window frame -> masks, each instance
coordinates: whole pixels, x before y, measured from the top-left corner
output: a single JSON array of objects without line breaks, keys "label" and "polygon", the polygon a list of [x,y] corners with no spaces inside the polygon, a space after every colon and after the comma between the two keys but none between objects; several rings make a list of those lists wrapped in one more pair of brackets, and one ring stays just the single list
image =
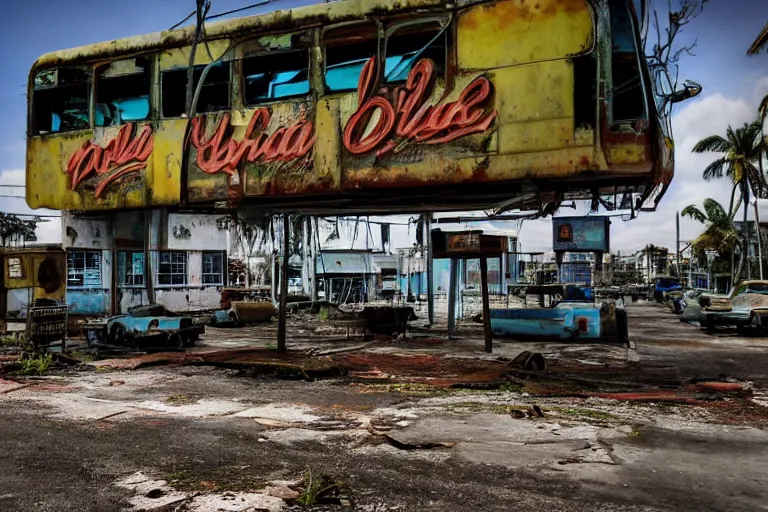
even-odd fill
[{"label": "window frame", "polygon": [[[312,65],[312,45],[308,45],[303,47],[267,52],[260,52],[247,54],[238,59],[239,77],[240,84],[239,91],[242,104],[244,108],[257,108],[261,106],[297,98],[307,97],[313,94]],[[261,57],[301,52],[305,50],[307,59],[307,74],[308,88],[307,92],[267,99],[255,102],[249,102],[246,94],[247,80],[245,69],[245,61],[251,59],[257,59]]]},{"label": "window frame", "polygon": [[[91,76],[91,80],[92,86],[91,90],[90,110],[89,116],[92,128],[100,128],[119,127],[129,123],[144,123],[153,121],[154,103],[154,83],[156,54],[144,54],[130,57],[113,60],[103,64],[94,66]],[[149,81],[148,100],[148,114],[144,119],[140,119],[124,122],[118,124],[100,125],[96,124],[96,108],[99,103],[99,90],[102,80],[106,80],[110,81],[126,77],[142,76],[147,75]],[[143,72],[130,73],[126,73],[116,76],[104,78],[102,75],[108,68],[119,61],[143,59],[147,62],[147,70]]]},{"label": "window frame", "polygon": [[[201,282],[202,286],[226,286],[226,281],[227,267],[226,252],[222,251],[203,251],[201,254]],[[208,256],[218,256],[220,259],[220,273],[206,272],[206,263],[205,258]],[[206,276],[218,276],[218,282],[206,282]]]},{"label": "window frame", "polygon": [[327,51],[328,47],[326,41],[328,33],[340,29],[351,27],[355,25],[373,25],[376,29],[376,58],[379,63],[381,61],[382,53],[383,27],[381,21],[376,19],[372,20],[364,20],[342,23],[323,28],[321,36],[322,64],[322,73],[323,96],[332,96],[351,93],[357,91],[357,83],[353,89],[333,90],[329,89],[328,84],[326,79],[327,75],[328,65]]},{"label": "window frame", "polygon": [[[189,255],[187,251],[169,250],[167,251],[160,251],[158,257],[157,282],[157,286],[166,288],[181,287],[187,287],[189,282]],[[173,272],[173,265],[183,265],[184,269],[184,273],[177,272]],[[183,282],[179,283],[174,282],[173,276],[183,276]],[[173,261],[173,256],[183,255],[183,262]],[[163,265],[170,266],[169,272],[163,272]],[[161,278],[168,276],[168,283],[161,282]],[[164,262],[163,260],[165,256],[169,256],[171,260]]]},{"label": "window frame", "polygon": [[[103,257],[103,250],[85,249],[67,249],[67,256],[66,289],[77,289],[81,290],[100,289],[104,289],[104,267],[102,259]],[[70,273],[73,269],[73,265],[72,261],[77,253],[82,253],[83,257],[83,266],[80,272],[82,284],[70,284]],[[86,284],[86,273],[90,271],[98,270],[99,280],[98,284]],[[88,268],[88,254],[94,255],[97,263],[97,268]]]},{"label": "window frame", "polygon": [[[21,257],[8,257],[8,279],[24,279],[24,270]],[[17,266],[18,270],[18,275],[14,275],[12,272],[16,269],[12,268]]]},{"label": "window frame", "polygon": [[[31,94],[31,99],[28,103],[28,129],[30,137],[43,137],[67,134],[74,134],[86,132],[93,129],[93,120],[94,70],[94,66],[63,65],[48,68],[36,69],[31,79],[29,87]],[[43,131],[38,124],[38,96],[39,92],[45,92],[66,89],[72,89],[85,85],[86,95],[88,127],[64,131]],[[84,82],[77,82],[66,85],[60,85],[60,74],[62,70],[77,70],[84,71],[87,76]],[[55,84],[36,86],[35,81],[37,76],[47,72],[55,72]],[[53,111],[49,109],[49,114],[53,116]],[[52,129],[53,119],[50,123]]]},{"label": "window frame", "polygon": [[[179,115],[171,116],[164,115],[164,96],[163,81],[169,73],[187,72],[189,66],[184,67],[175,67],[158,71],[157,83],[158,91],[158,97],[157,116],[159,120],[182,119],[186,119],[186,112],[182,111]],[[231,59],[222,59],[220,63],[228,66],[229,75],[227,91],[228,97],[228,107],[224,109],[209,111],[201,111],[199,108],[199,101],[195,112],[195,116],[202,114],[216,114],[224,112],[229,112],[233,110],[233,102],[234,98],[233,89],[233,84],[235,76],[235,60]],[[198,69],[202,72],[208,64],[197,64],[192,67]],[[198,86],[196,82],[195,88]]]},{"label": "window frame", "polygon": [[[132,271],[130,274],[134,281],[140,275],[142,279],[142,283],[140,284],[133,283],[129,284],[125,281],[128,275],[129,261],[132,270],[133,258],[133,254],[139,253],[143,255],[143,258],[146,258],[146,254],[143,250],[129,249],[116,251],[118,252],[117,273],[117,287],[125,289],[141,289],[147,287],[146,265],[146,261],[143,261],[142,270],[142,274],[134,274]],[[125,267],[126,273],[122,275],[120,271],[121,267],[120,265],[123,257],[125,257]]]},{"label": "window frame", "polygon": [[438,36],[434,39],[433,43],[437,41],[441,34],[444,39],[445,47],[443,78],[447,85],[448,71],[450,63],[450,55],[452,50],[451,31],[451,27],[453,20],[450,15],[444,15],[442,16],[427,16],[411,20],[396,22],[387,26],[381,38],[379,60],[381,64],[381,77],[383,85],[397,85],[405,83],[406,80],[399,80],[387,81],[385,73],[386,69],[386,63],[389,39],[394,34],[401,30],[422,25],[435,24],[439,27]]}]

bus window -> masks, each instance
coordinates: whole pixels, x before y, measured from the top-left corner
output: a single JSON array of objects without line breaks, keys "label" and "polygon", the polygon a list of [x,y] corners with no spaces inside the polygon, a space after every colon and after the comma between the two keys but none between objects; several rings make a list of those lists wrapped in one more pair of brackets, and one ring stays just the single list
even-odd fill
[{"label": "bus window", "polygon": [[646,118],[645,104],[642,80],[638,60],[635,30],[629,10],[625,0],[611,0],[609,5],[612,43],[612,61],[613,101],[612,105],[614,122],[633,121]]},{"label": "bus window", "polygon": [[[230,90],[231,62],[218,62],[212,66],[201,89],[198,99],[196,113],[205,113],[229,110],[231,103]],[[162,113],[164,118],[181,117],[185,112],[186,93],[187,85],[187,69],[177,69],[169,71],[162,72]],[[194,67],[193,76],[193,83],[196,88],[205,65],[199,65]]]},{"label": "bus window", "polygon": [[89,85],[90,71],[76,68],[61,68],[38,73],[35,79],[33,98],[33,125],[32,130],[34,134],[59,133],[89,129]]},{"label": "bus window", "polygon": [[325,84],[326,92],[333,93],[352,91],[357,89],[360,74],[365,63],[373,56],[378,56],[378,29],[376,25],[371,23],[362,23],[330,30],[324,35],[325,51]]},{"label": "bus window", "polygon": [[145,57],[114,62],[102,72],[96,85],[95,126],[111,126],[148,119],[150,114],[150,63]]},{"label": "bus window", "polygon": [[306,95],[310,92],[309,73],[309,53],[307,49],[259,55],[243,59],[242,63],[244,79],[244,101],[247,106],[252,106],[264,102],[279,99]]},{"label": "bus window", "polygon": [[404,82],[415,63],[424,58],[432,60],[435,65],[435,75],[441,77],[445,76],[447,50],[447,29],[436,22],[432,22],[415,25],[407,25],[401,28],[396,28],[392,34],[387,38],[385,45],[385,69],[384,74],[385,82],[390,83]]}]

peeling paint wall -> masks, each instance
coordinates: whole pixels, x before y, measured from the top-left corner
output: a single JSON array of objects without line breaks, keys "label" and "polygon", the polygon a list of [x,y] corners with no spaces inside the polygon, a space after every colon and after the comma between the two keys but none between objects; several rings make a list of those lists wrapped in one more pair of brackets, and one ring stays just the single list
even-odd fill
[{"label": "peeling paint wall", "polygon": [[114,239],[109,215],[95,217],[87,216],[76,216],[69,212],[62,212],[62,247],[69,252],[83,250],[99,252],[100,260],[100,274],[101,280],[98,285],[89,281],[88,285],[78,286],[67,283],[67,302],[70,307],[70,315],[77,316],[97,316],[106,315],[111,312],[112,271],[112,257],[111,250]]},{"label": "peeling paint wall", "polygon": [[169,250],[197,250],[226,251],[228,247],[228,231],[225,224],[216,221],[227,218],[221,215],[210,215],[192,214],[170,213],[168,217],[167,231],[168,235],[165,247]]}]

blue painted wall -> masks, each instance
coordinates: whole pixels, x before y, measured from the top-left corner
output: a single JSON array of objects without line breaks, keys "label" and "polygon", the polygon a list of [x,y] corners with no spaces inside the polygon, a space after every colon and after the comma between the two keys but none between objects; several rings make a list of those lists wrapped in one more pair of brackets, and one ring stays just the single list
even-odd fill
[{"label": "blue painted wall", "polygon": [[71,307],[69,314],[73,315],[100,315],[109,313],[109,297],[108,290],[83,290],[67,289],[67,302]]}]

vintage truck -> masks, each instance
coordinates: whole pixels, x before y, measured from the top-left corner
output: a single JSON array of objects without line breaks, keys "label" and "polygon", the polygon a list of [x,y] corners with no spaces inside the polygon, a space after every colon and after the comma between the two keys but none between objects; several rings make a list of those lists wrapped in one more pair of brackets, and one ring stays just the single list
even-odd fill
[{"label": "vintage truck", "polygon": [[176,315],[166,310],[164,306],[156,304],[131,308],[126,314],[109,317],[105,321],[95,322],[89,322],[83,325],[84,335],[89,346],[102,344],[132,347],[166,345],[170,344],[178,348],[182,348],[193,345],[205,330],[204,325],[196,325],[192,317]]},{"label": "vintage truck", "polygon": [[741,282],[726,295],[703,294],[698,298],[701,309],[700,324],[711,332],[718,326],[735,326],[739,332],[744,332],[749,329],[768,330],[768,280],[748,280]]}]

